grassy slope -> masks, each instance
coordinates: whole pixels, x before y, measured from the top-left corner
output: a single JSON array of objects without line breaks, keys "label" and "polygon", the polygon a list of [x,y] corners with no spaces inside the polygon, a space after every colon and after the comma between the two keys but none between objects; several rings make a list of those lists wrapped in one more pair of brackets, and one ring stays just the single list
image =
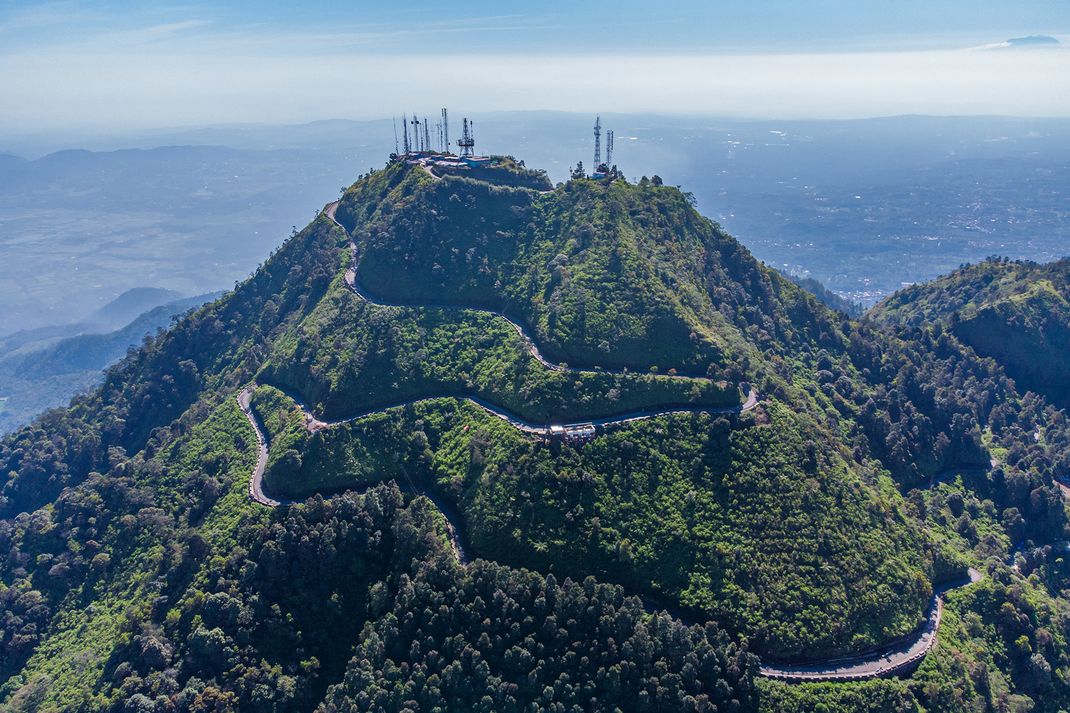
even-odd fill
[{"label": "grassy slope", "polygon": [[670,378],[664,375],[625,375],[551,370],[532,357],[520,337],[503,319],[482,312],[413,308],[393,308],[370,305],[353,295],[339,280],[297,330],[281,340],[259,379],[298,392],[322,418],[342,418],[377,407],[430,396],[467,395],[479,397],[538,423],[581,420],[658,406],[691,405],[730,406],[741,402],[738,387],[705,379]]},{"label": "grassy slope", "polygon": [[[418,303],[450,302],[502,309],[527,325],[550,356],[576,365],[631,368],[644,371],[653,366],[704,373],[710,363],[731,364],[754,351],[734,321],[733,305],[746,300],[740,290],[751,290],[771,305],[779,277],[757,266],[744,249],[691,209],[680,192],[670,188],[577,180],[546,196],[453,178],[433,183],[424,178],[382,179],[397,181],[388,210],[377,210],[358,216],[346,203],[368,200],[368,189],[346,195],[338,216],[356,233],[361,254],[360,279],[370,291],[395,301]],[[710,291],[723,303],[715,309]]]},{"label": "grassy slope", "polygon": [[1005,563],[1011,543],[990,502],[976,496],[975,475],[962,474],[930,491],[912,493],[908,504],[914,515],[925,521],[948,554],[983,571],[986,578],[974,585],[948,593],[937,646],[909,679],[878,680],[846,684],[811,684],[794,686],[771,681],[761,681],[761,712],[772,713],[875,711],[890,713],[927,710],[950,711],[1064,711],[1070,703],[1070,693],[1064,683],[1070,675],[1070,656],[1066,655],[1070,604],[1067,598],[1070,571],[1060,553],[1040,554],[1018,574]]},{"label": "grassy slope", "polygon": [[[345,196],[337,214],[357,238],[364,286],[387,299],[463,303],[527,313],[535,333],[576,360],[621,361],[620,355],[679,352],[668,363],[696,367],[716,353],[730,354],[736,369],[761,356],[749,339],[770,339],[788,321],[793,340],[830,329],[828,316],[803,292],[753,261],[743,249],[688,207],[682,194],[673,189],[580,181],[546,196],[459,179],[434,181],[421,172],[393,166],[358,183]],[[770,402],[778,437],[741,444],[734,461],[721,462],[718,477],[741,478],[735,509],[725,500],[716,505],[724,522],[717,527],[696,522],[675,531],[657,520],[665,507],[678,508],[697,497],[732,499],[728,493],[702,494],[712,483],[667,455],[634,462],[635,477],[677,472],[681,483],[666,491],[621,504],[617,495],[572,494],[544,510],[545,521],[525,524],[523,507],[544,507],[524,483],[556,470],[551,456],[502,455],[502,470],[510,473],[494,490],[455,497],[483,499],[472,520],[496,527],[472,538],[494,546],[486,554],[513,562],[566,568],[575,575],[593,567],[701,610],[730,618],[769,651],[791,655],[870,645],[914,627],[929,593],[921,536],[896,514],[895,493],[881,494],[865,485],[857,465],[844,458],[819,425]],[[291,338],[281,339],[260,380],[294,390],[332,418],[416,397],[473,393],[535,419],[584,417],[651,404],[692,402],[693,382],[592,376],[576,382],[538,366],[503,321],[471,312],[376,307],[362,304],[337,282]],[[414,473],[431,455],[405,460],[396,448],[410,440],[403,432],[354,444],[352,454],[332,444],[325,456],[314,451],[333,432],[273,453],[267,484],[284,494]],[[666,450],[691,442],[679,459],[725,459],[698,425],[679,436],[657,424],[642,424],[646,448]],[[800,560],[780,554],[763,558],[758,576],[744,573],[746,560],[772,548],[788,548],[788,537],[767,541],[787,522],[801,527]],[[781,317],[744,328],[713,307],[715,297],[755,315],[766,309]],[[608,452],[576,463],[577,470],[621,486]],[[610,529],[609,539],[592,549],[585,534],[593,517]],[[855,527],[876,533],[859,549],[846,546]],[[493,421],[462,407],[464,422],[452,428]],[[773,592],[799,601],[774,614]],[[359,429],[394,422],[388,415],[361,420]],[[419,420],[452,404],[415,408]],[[466,465],[436,479],[462,480]],[[750,518],[725,518],[723,512],[750,511]],[[805,452],[807,438],[824,444],[813,452]],[[764,536],[750,531],[754,520],[764,523]],[[614,345],[592,352],[592,339]],[[830,557],[837,566],[822,569],[819,558]],[[642,530],[660,529],[659,544]],[[797,522],[794,507],[811,510]],[[395,416],[409,421],[412,408]],[[853,505],[841,507],[848,492]]]}]

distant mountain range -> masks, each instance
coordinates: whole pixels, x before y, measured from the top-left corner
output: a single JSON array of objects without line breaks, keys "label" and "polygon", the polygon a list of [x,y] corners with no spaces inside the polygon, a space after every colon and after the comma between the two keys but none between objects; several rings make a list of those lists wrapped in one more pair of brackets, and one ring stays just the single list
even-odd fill
[{"label": "distant mountain range", "polygon": [[[658,174],[669,185],[688,185],[701,210],[747,243],[757,257],[784,272],[816,279],[835,293],[868,306],[908,283],[923,281],[993,254],[1043,261],[1064,257],[1070,238],[1062,208],[1070,199],[1070,120],[993,117],[898,117],[853,121],[746,121],[700,117],[603,115],[603,123],[616,129],[616,162],[631,180]],[[101,140],[93,145],[101,150],[137,143],[146,149],[100,152],[64,151],[33,160],[0,158],[0,259],[0,333],[78,320],[123,289],[149,284],[190,295],[230,287],[311,215],[308,208],[335,196],[352,175],[378,166],[394,146],[390,121],[335,121],[296,126],[220,127]],[[561,182],[578,160],[590,163],[592,117],[561,113],[519,112],[478,115],[477,150],[521,154]],[[41,147],[22,142],[0,145],[0,150],[31,153]]]},{"label": "distant mountain range", "polygon": [[6,400],[0,414],[0,433],[6,433],[26,423],[43,410],[65,405],[77,393],[97,384],[103,377],[102,370],[125,355],[128,349],[139,346],[143,338],[169,326],[173,318],[220,296],[219,292],[184,298],[173,291],[154,288],[136,288],[128,291],[90,315],[86,322],[19,332],[0,339],[0,396]]},{"label": "distant mountain range", "polygon": [[983,45],[975,49],[990,50],[1023,49],[1023,50],[1036,49],[1048,49],[1061,47],[1063,43],[1058,39],[1052,36],[1039,34],[1007,39],[1001,42]]},{"label": "distant mountain range", "polygon": [[1059,40],[1054,37],[1047,35],[1031,35],[1017,38],[1012,38],[1006,41],[1007,45],[1013,47],[1045,47],[1058,46],[1062,44]]}]

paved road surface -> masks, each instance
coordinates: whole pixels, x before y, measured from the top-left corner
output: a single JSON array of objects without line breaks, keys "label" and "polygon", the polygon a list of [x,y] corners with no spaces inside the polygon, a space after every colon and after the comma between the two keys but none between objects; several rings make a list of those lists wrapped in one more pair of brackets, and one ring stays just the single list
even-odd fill
[{"label": "paved road surface", "polygon": [[[424,308],[459,311],[474,311],[483,312],[505,320],[519,336],[532,356],[547,368],[558,371],[566,370],[579,373],[594,373],[594,370],[587,370],[564,367],[545,358],[532,337],[520,323],[501,311],[482,307],[465,306],[446,303],[411,303],[391,301],[369,294],[359,281],[357,266],[358,260],[357,247],[348,231],[335,217],[338,205],[337,201],[327,205],[323,212],[348,236],[353,265],[345,272],[345,281],[354,294],[366,302],[383,307]],[[672,378],[705,378],[704,374],[691,374],[678,371],[676,374],[664,374]],[[601,369],[598,373],[621,374],[642,374],[635,370],[617,370]]]},{"label": "paved road surface", "polygon": [[[943,592],[978,581],[982,577],[979,572],[970,568],[968,581],[953,583],[934,595],[926,622],[912,636],[873,653],[809,663],[805,665],[781,665],[763,662],[759,671],[762,676],[793,682],[860,680],[892,675],[915,665],[925,656],[935,643],[943,611]],[[239,394],[237,399],[243,413],[255,431],[258,443],[258,459],[250,481],[249,494],[254,501],[269,507],[288,505],[294,501],[274,499],[264,493],[262,483],[267,457],[267,437],[250,407],[251,385]],[[399,484],[400,489],[428,497],[444,515],[451,546],[455,555],[463,565],[469,561],[462,539],[461,520],[450,504],[430,491],[409,484]],[[299,404],[310,423],[319,423],[323,429],[343,422],[325,423],[314,418],[303,404]]]},{"label": "paved road surface", "polygon": [[[926,621],[914,634],[885,648],[871,653],[797,665],[762,664],[760,670],[762,676],[793,682],[860,680],[893,675],[916,665],[935,644],[943,612],[943,594],[947,591],[974,583],[982,577],[981,573],[971,568],[967,579],[948,585],[934,594]],[[267,496],[263,491],[262,481],[267,459],[267,438],[250,407],[251,386],[245,388],[237,397],[239,406],[256,433],[258,444],[258,459],[250,480],[249,495],[255,501],[270,508],[291,503]],[[693,408],[636,412],[594,421],[596,425],[607,427],[664,414],[701,411],[710,413],[748,411],[758,404],[757,393],[750,387],[745,404],[725,409]],[[461,539],[459,520],[451,506],[431,493],[418,489],[410,484],[409,491],[428,496],[444,514],[452,548],[463,565],[468,561]],[[545,433],[545,426],[529,422],[492,404],[472,397],[465,398],[526,433]],[[304,413],[310,430],[333,427],[386,409],[380,408],[345,419],[331,422],[317,419],[307,406],[295,399]],[[507,320],[526,342],[533,356],[550,368],[563,368],[544,359],[533,342],[520,325],[499,312],[484,310]],[[374,301],[357,286],[355,268],[350,268],[346,275],[346,281],[356,294],[369,302]],[[333,203],[327,207],[327,215],[338,224],[334,217],[337,203]],[[442,305],[456,310],[461,308],[450,305]],[[356,247],[350,242],[355,257]],[[396,404],[392,409],[406,404]]]},{"label": "paved road surface", "polygon": [[257,461],[250,479],[249,490],[249,496],[253,501],[268,507],[277,507],[282,504],[289,504],[289,500],[285,502],[268,497],[263,491],[262,482],[268,456],[268,447],[266,435],[260,427],[251,409],[250,402],[253,387],[246,387],[237,395],[237,401],[241,410],[254,429],[258,443],[258,454]]},{"label": "paved road surface", "polygon": [[[258,458],[250,479],[249,496],[254,502],[272,508],[291,505],[301,501],[297,500],[277,499],[267,495],[263,489],[263,477],[265,472],[268,454],[268,441],[267,436],[251,408],[250,403],[253,386],[248,386],[236,396],[239,407],[254,430],[258,444]],[[397,482],[400,490],[427,497],[437,507],[444,517],[451,548],[460,563],[465,566],[469,561],[462,534],[457,525],[460,520],[450,503],[439,497],[436,493],[409,483]],[[374,487],[377,483],[364,486],[364,489]],[[362,490],[358,487],[351,490]]]},{"label": "paved road surface", "polygon": [[[317,417],[299,397],[284,389],[280,389],[295,402],[302,411],[309,431],[313,432],[349,423],[379,413],[441,398],[448,398],[467,401],[477,406],[489,414],[502,420],[525,434],[539,436],[548,436],[550,424],[532,422],[506,409],[478,397],[450,395],[425,397],[372,408],[341,419],[325,420]],[[756,392],[752,387],[743,405],[722,407],[708,406],[679,406],[639,410],[582,421],[553,424],[568,429],[588,424],[606,429],[661,416],[704,413],[713,415],[724,414],[728,415],[744,413],[756,407],[759,402]]]},{"label": "paved road surface", "polygon": [[763,663],[760,668],[760,674],[766,677],[793,682],[848,681],[890,676],[909,669],[921,661],[935,643],[943,612],[943,593],[980,581],[982,573],[970,567],[967,579],[949,584],[933,595],[926,620],[920,628],[907,638],[871,653],[799,665],[783,665]]}]

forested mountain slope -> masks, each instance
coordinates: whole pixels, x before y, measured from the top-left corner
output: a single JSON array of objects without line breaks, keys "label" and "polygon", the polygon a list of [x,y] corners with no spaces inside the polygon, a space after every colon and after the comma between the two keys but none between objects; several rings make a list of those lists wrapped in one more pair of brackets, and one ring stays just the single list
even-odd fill
[{"label": "forested mountain slope", "polygon": [[[362,178],[232,293],[186,317],[111,370],[101,388],[0,441],[1,543],[0,695],[15,710],[647,710],[867,709],[1002,710],[1006,701],[1056,711],[1070,700],[1064,574],[1051,550],[1023,547],[1019,570],[1006,566],[1007,554],[1024,539],[1040,546],[1065,538],[1066,514],[1054,477],[1070,467],[1070,434],[1065,415],[1037,396],[1023,397],[997,363],[979,358],[949,330],[858,323],[825,307],[695,212],[682,192],[647,181],[576,179],[551,191],[510,160],[477,179],[432,174],[401,160]],[[983,581],[949,595],[939,643],[911,679],[797,687],[758,679],[758,659],[827,660],[908,636],[926,615],[934,585],[961,577],[971,565],[985,571]],[[639,412],[578,441],[542,436],[495,415],[495,409],[543,424]],[[306,503],[269,509],[254,501],[261,424],[267,435],[262,487],[278,498],[311,496]],[[471,563],[458,562],[448,544],[462,529]],[[248,418],[234,398],[247,386],[254,397]],[[743,394],[758,394],[758,405],[743,410]]]},{"label": "forested mountain slope", "polygon": [[1046,264],[998,259],[991,259],[976,265],[967,266],[932,282],[913,286],[897,293],[875,307],[871,313],[878,320],[910,325],[940,322],[981,355],[991,357],[1001,363],[1022,388],[1042,393],[1061,406],[1070,406],[1070,258]]}]

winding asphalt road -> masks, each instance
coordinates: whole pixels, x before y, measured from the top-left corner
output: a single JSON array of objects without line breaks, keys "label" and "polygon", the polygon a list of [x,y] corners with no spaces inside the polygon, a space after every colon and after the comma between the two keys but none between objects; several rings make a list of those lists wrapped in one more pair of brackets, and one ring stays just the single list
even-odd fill
[{"label": "winding asphalt road", "polygon": [[[258,452],[257,461],[252,472],[248,492],[250,499],[261,505],[272,508],[292,505],[303,500],[277,499],[266,494],[263,488],[263,477],[266,469],[269,445],[267,436],[251,407],[252,386],[247,386],[236,397],[239,407],[256,434]],[[452,505],[433,492],[410,483],[398,483],[398,487],[403,491],[427,497],[437,508],[443,514],[451,548],[457,559],[462,565],[466,565],[470,560],[457,524],[460,520]],[[365,489],[379,485],[375,483],[367,485]]]},{"label": "winding asphalt road", "polygon": [[[935,644],[942,617],[944,592],[980,581],[981,573],[970,567],[967,579],[949,584],[934,593],[925,622],[912,634],[873,652],[798,665],[782,665],[769,662],[761,664],[760,675],[790,682],[844,681],[860,680],[894,675],[915,667]],[[236,396],[239,407],[257,435],[258,458],[250,480],[249,495],[253,501],[271,508],[292,504],[293,501],[272,498],[263,491],[263,479],[268,457],[268,439],[250,405],[253,386],[248,386]],[[696,407],[635,412],[588,422],[605,428],[666,414],[704,412],[709,413],[744,412],[754,408],[759,401],[755,390],[750,387],[746,401],[738,407],[716,408]],[[443,501],[432,492],[421,489],[410,483],[404,490],[429,497],[444,515],[451,546],[461,564],[467,564],[468,557],[461,541],[460,521],[450,504]],[[532,423],[495,405],[474,397],[462,397],[525,433],[544,436],[547,426]],[[310,432],[338,426],[375,413],[403,406],[423,399],[382,407],[336,421],[325,421],[317,418],[306,405],[294,399],[303,412]],[[450,305],[421,305],[389,304],[374,299],[360,288],[356,278],[356,244],[349,238],[355,265],[347,270],[345,280],[354,293],[367,302],[387,306],[410,307],[418,306],[454,309],[471,309]],[[525,342],[530,353],[546,367],[559,370],[565,368],[544,358],[531,338],[520,325],[501,312],[482,310],[505,319]],[[334,202],[326,207],[327,216],[348,235],[348,231],[334,218],[338,203]]]},{"label": "winding asphalt road", "polygon": [[[569,371],[577,373],[642,374],[638,371],[601,369],[596,371],[565,367],[549,360],[542,354],[533,338],[522,325],[502,311],[481,307],[464,306],[446,303],[411,303],[392,301],[370,294],[359,282],[357,269],[358,259],[357,246],[348,230],[336,218],[338,200],[325,206],[324,213],[348,236],[353,265],[345,273],[345,282],[354,294],[365,302],[383,307],[416,308],[426,308],[455,311],[472,311],[483,312],[505,320],[519,336],[532,356],[544,366],[554,371]],[[688,379],[700,378],[705,379],[705,375],[685,373],[679,371],[675,374],[665,374],[664,377]]]},{"label": "winding asphalt road", "polygon": [[[450,398],[467,401],[480,408],[490,415],[497,417],[525,434],[542,437],[550,435],[549,424],[532,422],[504,408],[478,397],[449,395],[413,399],[377,407],[338,420],[324,420],[315,416],[311,409],[292,393],[285,392],[301,409],[304,414],[308,430],[312,432],[349,423],[371,415],[441,398]],[[718,407],[708,406],[685,406],[638,410],[582,421],[552,424],[567,429],[587,425],[608,429],[660,416],[704,413],[713,415],[722,414],[738,414],[753,410],[759,403],[756,391],[752,388],[743,404],[739,406]]]},{"label": "winding asphalt road", "polygon": [[933,595],[925,622],[914,632],[873,652],[798,665],[781,665],[770,663],[761,663],[760,674],[766,677],[795,683],[829,681],[852,681],[891,676],[909,670],[918,664],[935,644],[943,612],[943,593],[980,581],[982,574],[974,568],[969,568],[967,578],[947,584]]},{"label": "winding asphalt road", "polygon": [[[952,583],[937,591],[932,599],[926,620],[916,632],[873,652],[798,665],[783,665],[767,662],[761,664],[759,672],[762,676],[791,682],[852,681],[893,675],[913,667],[925,656],[935,643],[943,612],[943,594],[947,591],[979,581],[981,573],[971,568],[967,580]],[[251,477],[249,489],[250,498],[261,505],[273,508],[291,504],[296,501],[275,499],[267,495],[263,489],[263,478],[268,455],[268,443],[266,435],[250,406],[252,386],[248,386],[238,394],[237,402],[256,434],[258,446],[258,458]],[[399,487],[404,491],[428,497],[444,515],[452,551],[463,566],[469,561],[462,539],[460,519],[450,503],[446,502],[432,492],[410,484],[399,483]],[[304,405],[297,402],[305,415],[309,430],[328,428],[349,422],[361,416],[334,422],[326,422],[316,419]],[[695,623],[681,619],[686,624]]]}]

